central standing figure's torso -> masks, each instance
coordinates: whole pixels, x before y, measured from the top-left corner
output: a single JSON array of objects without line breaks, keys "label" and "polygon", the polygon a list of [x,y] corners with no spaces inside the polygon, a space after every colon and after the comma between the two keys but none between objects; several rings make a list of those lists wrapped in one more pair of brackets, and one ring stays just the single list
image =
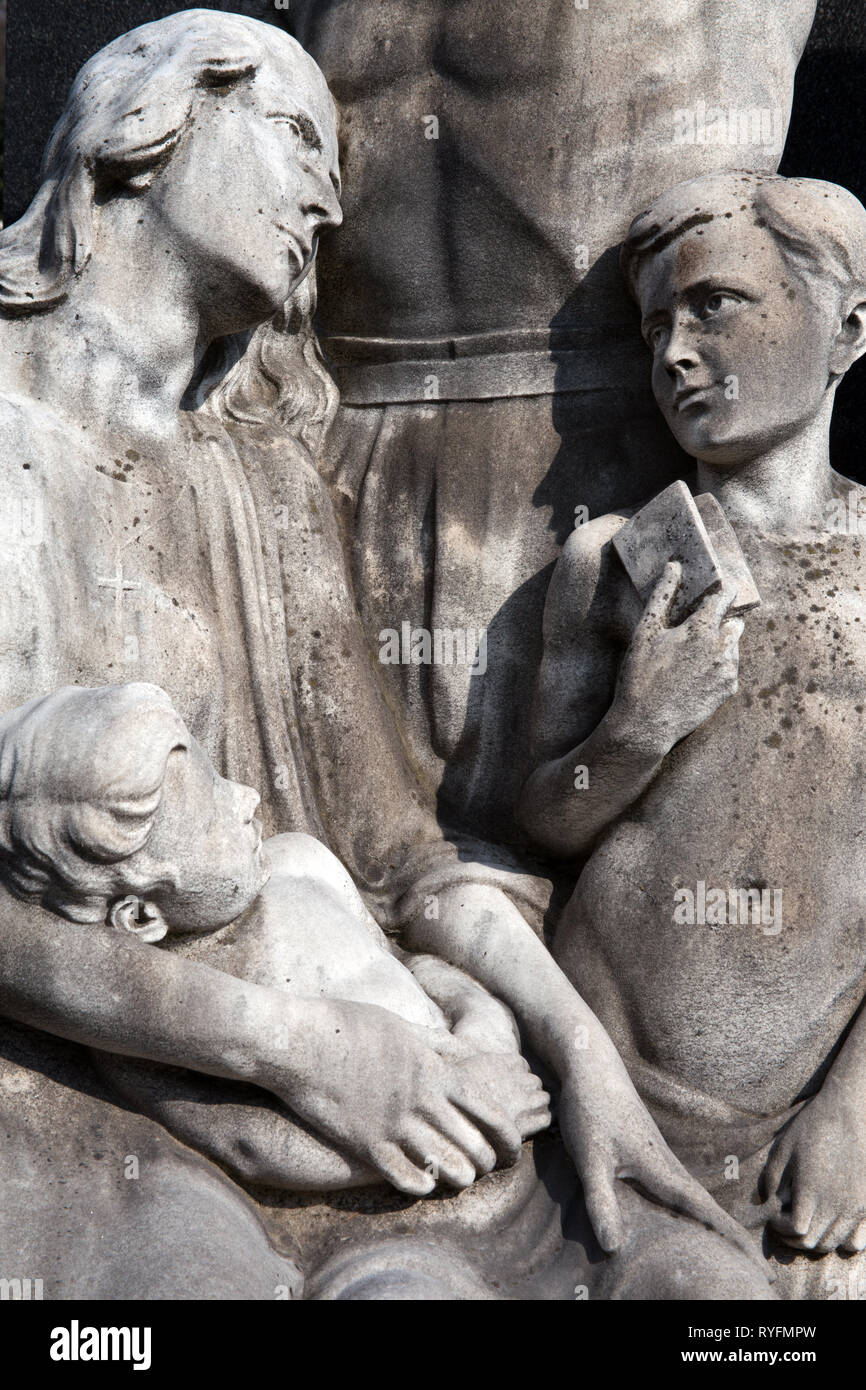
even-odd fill
[{"label": "central standing figure's torso", "polygon": [[[446,336],[549,324],[606,250],[621,240],[631,218],[661,189],[715,168],[777,169],[787,128],[795,69],[815,12],[812,0],[670,0],[663,5],[627,0],[591,0],[583,10],[568,0],[538,0],[530,6],[511,0],[388,0],[299,0],[292,6],[292,29],[321,65],[342,113],[341,156],[345,190],[345,227],[325,240],[320,268],[321,306],[326,333],[399,337]],[[614,264],[590,273],[578,302],[566,306],[562,322],[592,327],[628,312]],[[737,112],[764,111],[771,122],[772,141],[706,143],[699,104]],[[695,113],[694,140],[676,115],[683,110]]]},{"label": "central standing figure's torso", "polygon": [[[487,634],[487,671],[474,676],[468,664],[382,667],[414,761],[439,796],[439,814],[448,824],[488,838],[520,843],[511,811],[526,772],[525,732],[540,643],[546,573],[581,503],[597,516],[663,487],[682,462],[651,399],[647,359],[614,252],[634,214],[665,187],[716,167],[776,168],[790,108],[795,68],[814,14],[814,0],[666,0],[590,0],[585,10],[568,0],[340,0],[293,0],[288,22],[322,67],[340,109],[345,224],[323,240],[318,268],[320,329],[344,402],[321,459],[323,474],[349,507],[352,580],[369,643],[377,651],[382,631],[414,627]],[[776,147],[678,142],[677,110],[699,111],[698,103],[766,113],[779,136]],[[548,330],[553,320],[566,329],[552,354]]]}]

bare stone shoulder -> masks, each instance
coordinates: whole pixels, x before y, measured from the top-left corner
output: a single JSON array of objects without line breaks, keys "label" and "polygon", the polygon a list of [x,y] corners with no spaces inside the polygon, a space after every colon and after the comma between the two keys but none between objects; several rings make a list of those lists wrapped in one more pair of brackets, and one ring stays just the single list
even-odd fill
[{"label": "bare stone shoulder", "polygon": [[576,528],[568,537],[555,567],[548,592],[544,620],[545,643],[560,644],[570,642],[584,629],[588,621],[594,626],[605,626],[605,614],[611,616],[618,593],[624,587],[625,577],[619,566],[611,544],[613,538],[629,518],[630,512],[626,510],[595,518]]},{"label": "bare stone shoulder", "polygon": [[283,878],[315,880],[319,886],[331,889],[343,898],[357,915],[366,915],[363,903],[351,877],[340,861],[323,842],[304,832],[289,832],[274,836],[267,841],[266,850],[273,874]]}]

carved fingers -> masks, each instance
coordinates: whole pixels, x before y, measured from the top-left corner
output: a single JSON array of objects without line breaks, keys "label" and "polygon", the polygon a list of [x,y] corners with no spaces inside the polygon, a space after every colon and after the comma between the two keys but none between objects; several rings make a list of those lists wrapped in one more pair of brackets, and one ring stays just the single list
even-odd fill
[{"label": "carved fingers", "polygon": [[706,1189],[688,1173],[664,1145],[664,1152],[655,1151],[656,1162],[643,1162],[636,1167],[634,1175],[650,1196],[661,1202],[671,1210],[696,1221],[719,1234],[734,1245],[769,1279],[766,1260],[744,1227],[724,1211]]},{"label": "carved fingers", "polygon": [[866,1248],[866,1180],[862,1138],[849,1123],[834,1119],[832,1107],[820,1104],[820,1096],[808,1103],[775,1143],[763,1175],[763,1186],[768,1198],[777,1200],[779,1207],[768,1223],[792,1248],[823,1254],[839,1249],[856,1254]]},{"label": "carved fingers", "polygon": [[588,1217],[599,1244],[606,1253],[615,1253],[623,1244],[625,1232],[613,1181],[609,1172],[600,1171],[596,1166],[588,1170],[583,1178],[583,1188]]},{"label": "carved fingers", "polygon": [[668,561],[647,602],[637,630],[655,629],[668,626],[670,611],[681,579],[682,567],[678,561]]}]

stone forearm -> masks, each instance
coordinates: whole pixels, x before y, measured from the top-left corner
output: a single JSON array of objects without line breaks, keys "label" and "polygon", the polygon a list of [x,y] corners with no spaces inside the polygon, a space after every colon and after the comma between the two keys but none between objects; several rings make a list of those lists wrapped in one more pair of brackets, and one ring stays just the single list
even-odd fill
[{"label": "stone forearm", "polygon": [[537,845],[547,852],[564,858],[588,854],[598,835],[635,801],[655,778],[670,747],[646,725],[642,731],[630,717],[627,721],[614,705],[589,738],[561,758],[542,765],[526,781],[517,810],[522,824]]},{"label": "stone forearm", "polygon": [[439,894],[439,918],[429,919],[420,910],[406,928],[406,939],[413,949],[434,952],[464,970],[512,1010],[530,1047],[561,1077],[569,1071],[588,1038],[602,1027],[514,904],[500,890],[485,886],[461,884]]},{"label": "stone forearm", "polygon": [[317,1006],[255,986],[201,964],[144,945],[105,928],[79,926],[4,896],[0,902],[0,1013],[83,1045],[264,1086],[280,1077],[283,1094],[308,1071],[310,1042],[299,1042],[296,1057],[290,1043],[310,1032],[307,1012]]},{"label": "stone forearm", "polygon": [[339,1148],[320,1138],[288,1112],[270,1102],[257,1089],[182,1070],[165,1068],[139,1059],[92,1052],[96,1068],[122,1097],[160,1124],[188,1146],[219,1163],[241,1181],[291,1191],[334,1191],[383,1181],[370,1167],[344,1154]]}]

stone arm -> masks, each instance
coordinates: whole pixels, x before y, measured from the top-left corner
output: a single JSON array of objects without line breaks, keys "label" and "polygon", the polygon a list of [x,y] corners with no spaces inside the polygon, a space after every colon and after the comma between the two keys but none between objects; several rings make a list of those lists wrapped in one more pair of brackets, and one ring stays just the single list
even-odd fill
[{"label": "stone arm", "polygon": [[[298,1082],[309,1065],[304,1033],[313,1020],[304,1003],[224,975],[208,966],[186,962],[109,929],[67,922],[34,905],[21,903],[0,889],[0,1014],[86,1046],[99,1048],[286,1091]],[[289,1027],[300,1041],[295,1052],[279,1044]]]},{"label": "stone arm", "polygon": [[671,626],[669,618],[682,573],[679,562],[668,561],[643,610],[609,543],[623,519],[609,515],[576,530],[566,545],[551,580],[545,615],[545,646],[533,717],[536,767],[522,789],[517,813],[529,835],[547,853],[564,857],[587,855],[599,835],[641,797],[659,772],[670,749],[705,723],[738,688],[739,642],[745,623],[727,614],[736,593],[730,586],[706,596],[684,621]]},{"label": "stone arm", "polygon": [[[286,1191],[334,1191],[383,1183],[382,1173],[317,1134],[299,1118],[274,1103],[273,1097],[253,1086],[241,1086],[184,1069],[160,1067],[136,1057],[125,1057],[92,1051],[94,1064],[116,1092],[171,1132],[185,1144],[219,1163],[244,1184],[263,1185]],[[435,999],[454,1025],[453,1033],[482,1052],[518,1052],[519,1037],[511,1014],[475,982],[440,959],[406,956],[406,963],[430,997]],[[543,1128],[550,1121],[545,1093],[527,1085],[524,1109],[514,1106],[521,1139]]]},{"label": "stone arm", "polygon": [[577,529],[570,537],[555,568],[548,593],[544,618],[544,650],[531,716],[531,744],[534,769],[522,789],[518,809],[520,822],[535,844],[545,852],[562,858],[588,854],[599,834],[638,798],[657,774],[668,749],[649,724],[646,707],[619,689],[617,680],[624,648],[605,621],[610,610],[603,591],[618,583],[609,541],[622,524],[622,517],[605,517]]},{"label": "stone arm", "polygon": [[500,892],[480,884],[456,884],[438,892],[439,916],[428,919],[421,904],[406,923],[406,941],[414,950],[432,951],[464,970],[510,1006],[533,1052],[552,1069],[560,1083],[558,1118],[561,1135],[583,1185],[590,1221],[603,1250],[618,1249],[625,1235],[618,1199],[618,1179],[627,1173],[651,1199],[716,1230],[750,1255],[749,1238],[675,1158],[641,1101],[608,1034],[514,905]]},{"label": "stone arm", "polygon": [[[544,941],[536,935],[516,906],[500,891],[481,884],[461,883],[441,889],[437,895],[438,917],[428,917],[421,902],[405,924],[404,938],[410,948],[419,952],[431,952],[465,972],[512,1010],[529,1047],[559,1081],[595,1064],[599,1051],[605,1052],[608,1041],[603,1028],[553,958]],[[434,994],[430,979],[417,976],[425,989]],[[447,1004],[440,993],[439,1003]]]},{"label": "stone arm", "polygon": [[[495,1154],[470,1121],[476,1117],[496,1146],[504,1118],[461,1065],[475,1050],[456,1038],[416,1027],[375,1006],[320,999],[292,998],[96,926],[73,924],[0,892],[0,1014],[94,1049],[256,1085],[273,1094],[327,1146],[353,1157],[350,1168],[340,1156],[337,1185],[358,1181],[367,1166],[403,1191],[423,1196],[435,1185],[419,1156],[418,1132],[426,1133],[427,1116],[435,1115],[440,1139],[453,1154],[456,1177],[471,1182],[476,1170],[464,1157],[467,1151]],[[300,1140],[303,1161],[324,1162],[320,1146],[313,1151]]]},{"label": "stone arm", "polygon": [[0,1014],[90,1047],[98,1069],[119,1091],[189,1144],[250,1180],[301,1189],[342,1187],[383,1180],[366,1164],[349,1158],[274,1107],[273,1100],[256,1086],[288,1097],[314,1082],[315,1059],[309,1049],[326,1012],[317,1001],[298,1000],[165,952],[146,948],[130,938],[66,922],[0,894]]},{"label": "stone arm", "polygon": [[91,1051],[95,1068],[120,1096],[168,1130],[184,1144],[218,1163],[243,1184],[262,1185],[285,1191],[334,1191],[383,1183],[379,1172],[314,1133],[307,1125],[281,1107],[263,1090],[184,1069],[163,1067],[138,1058]]},{"label": "stone arm", "polygon": [[437,956],[401,954],[404,963],[427,994],[444,1013],[455,1036],[474,1043],[481,1052],[512,1052],[520,1049],[520,1038],[516,1023],[509,1009],[469,975]]}]

